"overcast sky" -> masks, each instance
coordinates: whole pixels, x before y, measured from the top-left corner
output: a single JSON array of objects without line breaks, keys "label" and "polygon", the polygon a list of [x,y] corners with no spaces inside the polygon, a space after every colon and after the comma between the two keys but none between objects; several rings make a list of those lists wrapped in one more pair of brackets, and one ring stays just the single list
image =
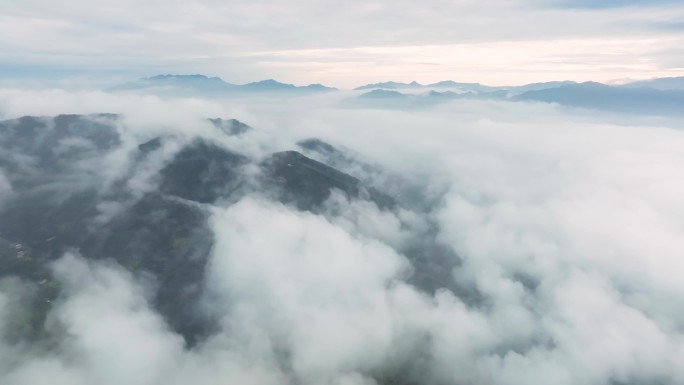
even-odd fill
[{"label": "overcast sky", "polygon": [[299,84],[320,83],[344,88],[385,80],[431,82],[443,80],[475,81],[493,85],[515,84],[562,79],[608,81],[684,75],[684,2],[660,0],[431,0],[416,1],[246,0],[120,0],[113,2],[96,2],[85,0],[1,0],[0,5],[0,84],[25,84],[66,79],[70,82],[113,82],[162,73],[201,73],[240,83],[270,78]]}]

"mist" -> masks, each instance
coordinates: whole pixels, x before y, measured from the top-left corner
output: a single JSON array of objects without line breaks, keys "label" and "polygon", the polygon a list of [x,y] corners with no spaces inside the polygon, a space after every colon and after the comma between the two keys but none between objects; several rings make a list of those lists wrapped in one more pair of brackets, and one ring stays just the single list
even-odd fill
[{"label": "mist", "polygon": [[[185,253],[178,275],[199,277],[195,284],[173,291],[176,301],[159,300],[159,292],[173,289],[140,260],[147,250],[137,245],[152,236],[142,231],[125,246],[109,247],[88,239],[45,260],[43,275],[0,279],[0,382],[4,384],[346,384],[678,384],[684,382],[684,287],[680,274],[684,252],[684,163],[682,122],[675,118],[619,115],[547,104],[485,100],[456,100],[418,109],[383,109],[344,102],[360,92],[285,97],[215,98],[178,98],[86,91],[4,89],[0,91],[0,115],[5,121],[31,115],[46,123],[42,140],[0,148],[0,210],[10,213],[22,196],[36,196],[50,202],[66,202],[90,190],[89,209],[82,233],[113,232],[129,224],[120,217],[158,193],[181,214],[160,221],[178,223],[189,235],[171,235],[173,253]],[[358,193],[335,189],[324,200],[308,206],[278,190],[283,181],[269,182],[269,162],[273,152],[294,150],[358,179]],[[200,199],[164,179],[174,175],[173,163],[196,143],[239,155],[222,159],[217,172],[235,181]],[[51,115],[100,113],[68,124],[70,134],[98,130],[98,136],[56,137],[46,159],[36,143],[50,143],[59,126]],[[46,291],[52,293],[37,337],[24,329],[34,316],[29,306]],[[207,118],[237,119],[252,128],[237,135],[226,135],[211,124]],[[312,137],[334,147],[334,151],[301,144]],[[142,155],[141,146],[158,138],[162,143]],[[19,123],[4,123],[3,131]]]}]

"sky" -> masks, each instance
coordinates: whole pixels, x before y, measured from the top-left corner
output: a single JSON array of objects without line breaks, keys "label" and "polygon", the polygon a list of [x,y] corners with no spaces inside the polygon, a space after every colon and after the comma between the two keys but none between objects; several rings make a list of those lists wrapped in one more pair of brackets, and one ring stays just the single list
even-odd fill
[{"label": "sky", "polygon": [[325,0],[200,0],[196,1],[126,0],[105,3],[82,0],[4,0],[0,2],[0,85],[20,86],[43,85],[81,87],[98,87],[162,73],[187,74],[199,73],[221,77],[228,82],[243,83],[270,78],[297,84],[321,83],[343,89],[386,80],[434,82],[447,79],[496,85],[511,85],[554,80],[619,82],[625,80],[684,75],[684,4],[678,1],[656,0],[490,0],[362,1],[345,2]]}]

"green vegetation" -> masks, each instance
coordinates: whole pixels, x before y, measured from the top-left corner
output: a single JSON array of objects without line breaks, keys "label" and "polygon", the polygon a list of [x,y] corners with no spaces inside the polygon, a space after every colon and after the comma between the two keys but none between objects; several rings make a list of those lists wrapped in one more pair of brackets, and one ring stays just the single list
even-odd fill
[{"label": "green vegetation", "polygon": [[172,242],[172,246],[174,249],[182,246],[187,243],[188,239],[189,238],[182,237],[178,237],[180,238],[175,238]]}]

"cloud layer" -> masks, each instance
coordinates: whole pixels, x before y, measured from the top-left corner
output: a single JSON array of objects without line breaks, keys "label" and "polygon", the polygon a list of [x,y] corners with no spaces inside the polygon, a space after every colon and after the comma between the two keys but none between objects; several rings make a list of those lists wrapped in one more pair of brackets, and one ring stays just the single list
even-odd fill
[{"label": "cloud layer", "polygon": [[610,1],[610,6],[601,6],[607,2],[541,0],[491,1],[486,4],[472,0],[455,2],[436,0],[421,3],[372,1],[339,7],[336,3],[306,0],[285,3],[277,0],[223,2],[208,0],[189,3],[178,1],[125,1],[105,6],[74,0],[59,3],[37,0],[25,2],[10,2],[0,6],[0,46],[5,54],[0,70],[4,83],[43,83],[69,77],[61,86],[114,84],[132,78],[161,73],[205,73],[221,76],[231,82],[242,83],[274,77],[299,84],[320,83],[349,88],[365,83],[387,80],[434,82],[451,78],[497,85],[561,79],[602,81],[625,78],[644,78],[682,74],[681,62],[677,63],[676,54],[682,42],[681,28],[676,28],[684,10],[679,2],[671,1],[648,2]]},{"label": "cloud layer", "polygon": [[[230,382],[251,384],[314,383],[339,384],[578,384],[676,384],[684,381],[683,286],[679,274],[684,244],[682,229],[684,183],[681,122],[635,117],[629,120],[605,114],[574,114],[557,106],[479,101],[458,101],[423,110],[397,111],[339,107],[339,96],[279,100],[213,101],[82,93],[3,90],[0,94],[0,105],[6,117],[63,112],[113,112],[126,114],[118,130],[125,149],[166,131],[180,138],[168,147],[169,157],[183,144],[198,136],[258,159],[274,151],[296,148],[299,140],[316,136],[340,149],[355,162],[340,161],[338,167],[398,197],[399,207],[385,208],[336,193],[316,212],[303,212],[269,199],[269,194],[257,190],[238,200],[205,204],[215,242],[206,273],[206,289],[201,298],[202,316],[216,320],[217,330],[191,349],[151,304],[156,282],[108,261],[93,262],[70,251],[52,266],[52,276],[64,288],[45,321],[49,338],[39,344],[5,339],[0,346],[0,379],[6,384],[216,384]],[[0,283],[0,333],[12,330],[32,293],[31,285],[7,278]],[[221,137],[199,120],[209,116],[237,117],[256,128],[238,137]],[[417,257],[435,263],[449,274],[431,278],[450,282],[430,291],[413,281]],[[123,150],[105,158],[112,175],[123,175],[131,165]],[[151,173],[170,159],[163,158],[152,168],[134,170],[140,183],[127,185],[131,191],[147,191]],[[11,193],[12,185],[0,179],[0,197]]]}]

